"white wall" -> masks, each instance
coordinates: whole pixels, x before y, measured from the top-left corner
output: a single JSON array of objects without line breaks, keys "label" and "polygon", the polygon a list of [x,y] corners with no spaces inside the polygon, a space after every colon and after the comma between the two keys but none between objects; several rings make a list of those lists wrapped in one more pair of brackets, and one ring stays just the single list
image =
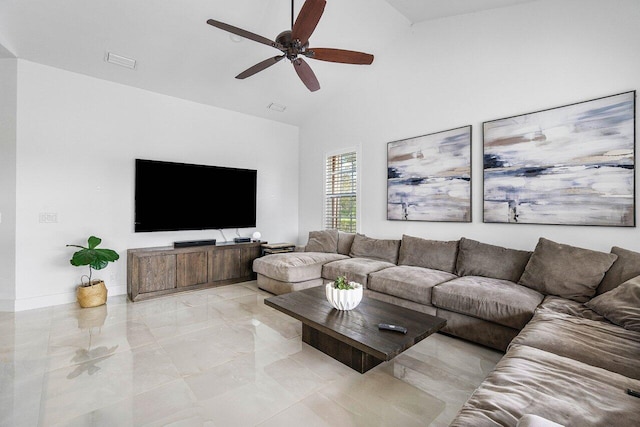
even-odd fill
[{"label": "white wall", "polygon": [[[351,92],[332,102],[337,107],[321,111],[301,129],[300,219],[299,243],[305,243],[308,231],[321,228],[324,153],[355,144],[361,144],[361,232],[373,237],[398,238],[405,234],[440,240],[450,240],[466,237],[513,248],[532,250],[541,235],[556,241],[608,252],[613,244],[640,252],[640,233],[637,228],[495,224],[482,224],[482,122],[611,95],[640,88],[640,3],[636,0],[542,0],[517,6],[415,24],[389,36],[389,45],[380,47],[371,70],[362,70],[360,79]],[[472,223],[403,222],[386,220],[386,150],[388,142],[463,126],[473,125],[472,158]],[[637,173],[636,193],[640,185]]]},{"label": "white wall", "polygon": [[[222,237],[218,231],[134,233],[134,158],[143,158],[254,169],[258,169],[258,195],[257,228],[265,239],[274,242],[296,239],[298,227],[298,183],[296,177],[298,173],[298,131],[295,127],[124,86],[25,61],[18,59],[17,138],[16,265],[15,291],[17,310],[75,301],[74,290],[85,270],[70,265],[69,260],[74,250],[65,244],[84,244],[91,233],[103,239],[102,247],[115,249],[122,258],[94,276],[106,280],[110,295],[126,293],[126,250],[130,248],[171,245],[173,241]],[[202,199],[193,202],[199,208],[218,209],[215,188],[202,188]],[[57,223],[39,223],[39,213],[57,213]],[[250,236],[255,229],[241,229],[241,234]],[[234,229],[225,231],[227,238],[236,237]]]},{"label": "white wall", "polygon": [[0,311],[13,311],[15,295],[15,232],[16,218],[15,211],[16,189],[16,113],[17,91],[17,59],[0,59]]}]

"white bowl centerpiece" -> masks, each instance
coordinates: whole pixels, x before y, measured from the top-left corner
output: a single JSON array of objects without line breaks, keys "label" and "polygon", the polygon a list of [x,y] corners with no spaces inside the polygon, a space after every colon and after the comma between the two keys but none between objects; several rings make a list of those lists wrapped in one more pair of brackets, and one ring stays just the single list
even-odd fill
[{"label": "white bowl centerpiece", "polygon": [[362,299],[363,293],[363,286],[359,283],[347,280],[346,276],[339,276],[334,282],[330,282],[325,285],[327,301],[334,307],[339,310],[352,310],[359,304]]}]

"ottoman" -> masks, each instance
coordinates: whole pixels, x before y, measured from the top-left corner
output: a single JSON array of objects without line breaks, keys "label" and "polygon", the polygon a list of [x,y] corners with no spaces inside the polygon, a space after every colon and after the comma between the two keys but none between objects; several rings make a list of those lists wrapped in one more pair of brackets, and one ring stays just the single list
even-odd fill
[{"label": "ottoman", "polygon": [[257,275],[257,282],[259,288],[277,295],[322,285],[322,266],[328,262],[350,258],[348,256],[336,253],[312,252],[288,252],[290,253],[272,254],[255,259],[253,263],[253,270]]}]

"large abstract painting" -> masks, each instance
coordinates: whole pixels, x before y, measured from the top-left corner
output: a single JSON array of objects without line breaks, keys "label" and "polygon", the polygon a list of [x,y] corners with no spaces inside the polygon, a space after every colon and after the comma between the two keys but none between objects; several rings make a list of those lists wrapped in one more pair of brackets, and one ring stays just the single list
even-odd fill
[{"label": "large abstract painting", "polygon": [[388,143],[387,152],[388,167],[387,192],[387,216],[388,220],[471,222],[471,126],[464,127]]},{"label": "large abstract painting", "polygon": [[484,222],[501,223],[586,225],[615,226],[635,226],[635,91],[625,93],[523,115],[483,123],[484,163]]}]

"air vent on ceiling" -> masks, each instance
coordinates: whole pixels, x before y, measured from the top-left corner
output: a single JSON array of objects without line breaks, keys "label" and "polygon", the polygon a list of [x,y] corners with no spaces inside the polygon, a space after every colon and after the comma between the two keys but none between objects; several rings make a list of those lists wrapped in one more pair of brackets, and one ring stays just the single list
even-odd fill
[{"label": "air vent on ceiling", "polygon": [[286,106],[275,103],[270,103],[267,108],[278,112],[283,112],[285,111],[287,107]]},{"label": "air vent on ceiling", "polygon": [[135,69],[136,65],[136,60],[119,55],[114,54],[109,51],[106,56],[106,61],[110,63],[131,69]]}]

